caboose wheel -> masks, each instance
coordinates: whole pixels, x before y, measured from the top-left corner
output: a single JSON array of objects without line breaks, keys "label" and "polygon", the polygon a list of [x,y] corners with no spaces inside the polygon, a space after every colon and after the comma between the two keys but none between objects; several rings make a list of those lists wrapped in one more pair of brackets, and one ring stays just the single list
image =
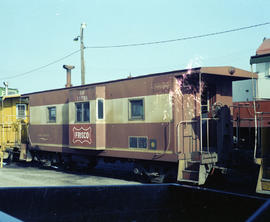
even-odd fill
[{"label": "caboose wheel", "polygon": [[165,180],[166,179],[168,170],[165,170],[163,165],[159,163],[158,164],[154,163],[142,162],[137,162],[134,167],[134,169],[133,171],[136,176],[136,179],[140,182],[160,183],[163,183]]},{"label": "caboose wheel", "polygon": [[13,160],[13,152],[9,152],[7,153],[7,157],[8,158],[4,159],[4,163],[7,165],[11,163]]},{"label": "caboose wheel", "polygon": [[150,178],[150,182],[153,183],[163,183],[166,177],[166,175],[164,174],[160,174],[162,175],[159,175],[155,177]]}]

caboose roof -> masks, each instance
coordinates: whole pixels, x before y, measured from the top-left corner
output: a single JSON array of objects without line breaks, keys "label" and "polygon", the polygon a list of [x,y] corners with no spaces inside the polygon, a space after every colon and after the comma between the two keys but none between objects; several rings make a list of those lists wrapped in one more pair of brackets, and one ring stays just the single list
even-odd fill
[{"label": "caboose roof", "polygon": [[252,78],[257,79],[257,74],[244,70],[237,68],[229,66],[221,66],[217,67],[198,67],[189,69],[177,70],[170,71],[166,72],[150,74],[133,77],[130,77],[122,79],[114,80],[103,82],[88,84],[70,87],[68,88],[63,88],[48,90],[43,91],[24,94],[21,96],[27,96],[33,94],[44,92],[48,92],[52,91],[63,90],[92,86],[110,84],[116,82],[124,81],[128,81],[137,79],[153,77],[158,76],[163,76],[167,75],[174,76],[180,76],[188,72],[193,73],[198,73],[216,76],[222,76],[232,78],[232,81],[250,79]]},{"label": "caboose roof", "polygon": [[202,67],[200,68],[200,72],[204,74],[214,75],[218,75],[231,77],[233,78],[232,81],[238,80],[251,79],[256,79],[258,78],[257,74],[241,69],[229,66],[222,66],[220,67]]}]

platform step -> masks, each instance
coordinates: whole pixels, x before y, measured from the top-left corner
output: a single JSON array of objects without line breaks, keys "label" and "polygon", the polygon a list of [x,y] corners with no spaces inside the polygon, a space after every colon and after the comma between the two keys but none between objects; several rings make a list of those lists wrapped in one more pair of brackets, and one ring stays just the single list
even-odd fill
[{"label": "platform step", "polygon": [[183,179],[198,181],[199,177],[199,171],[189,170],[186,169],[182,171],[183,175]]},{"label": "platform step", "polygon": [[214,152],[210,153],[205,152],[207,153],[202,153],[201,158],[201,163],[203,164],[207,164],[214,163],[218,162],[218,157],[217,153]]},{"label": "platform step", "polygon": [[201,165],[200,161],[194,161],[188,160],[186,163],[187,167],[186,165],[186,170],[188,170],[199,171],[200,167],[200,163]]},{"label": "platform step", "polygon": [[265,178],[261,179],[262,189],[263,190],[270,191],[270,180],[268,179],[263,179]]},{"label": "platform step", "polygon": [[199,161],[203,164],[216,163],[218,161],[218,157],[217,153],[213,152],[192,152],[190,155],[190,160],[193,161]]},{"label": "platform step", "polygon": [[177,182],[183,183],[194,184],[198,185],[198,181],[185,179],[182,179]]},{"label": "platform step", "polygon": [[192,160],[187,160],[188,162],[193,163],[200,163],[200,161]]}]

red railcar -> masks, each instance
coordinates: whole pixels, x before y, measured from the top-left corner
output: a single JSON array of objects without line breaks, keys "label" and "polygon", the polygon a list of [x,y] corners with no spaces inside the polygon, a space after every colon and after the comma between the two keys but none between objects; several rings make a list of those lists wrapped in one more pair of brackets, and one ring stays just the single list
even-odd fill
[{"label": "red railcar", "polygon": [[234,121],[235,137],[237,139],[235,142],[235,146],[241,150],[247,150],[251,153],[251,157],[254,162],[260,165],[260,171],[258,177],[257,188],[257,192],[270,194],[270,138],[270,100],[264,100],[259,100],[243,102],[238,102],[234,103],[234,112],[233,116]]}]

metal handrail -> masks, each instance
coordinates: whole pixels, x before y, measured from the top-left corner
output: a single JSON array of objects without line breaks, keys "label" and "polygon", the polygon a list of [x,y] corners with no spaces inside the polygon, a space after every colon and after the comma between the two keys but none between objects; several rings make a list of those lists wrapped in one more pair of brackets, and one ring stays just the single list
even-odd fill
[{"label": "metal handrail", "polygon": [[[209,146],[210,148],[209,139],[209,120],[219,120],[219,118],[203,118],[200,120],[188,120],[180,121],[177,125],[177,149],[179,149],[175,152],[177,153],[177,151],[182,150],[180,146],[180,141],[179,130],[181,125],[185,124],[196,123],[206,120],[207,122],[207,152],[209,152]],[[202,143],[199,144],[201,144],[200,147],[200,152],[203,152],[201,147]],[[200,141],[202,141],[202,134],[200,137]]]},{"label": "metal handrail", "polygon": [[180,125],[190,123],[194,123],[199,121],[197,120],[187,120],[183,121],[180,121],[177,125],[177,152],[176,152],[177,154],[180,149],[180,146],[179,148],[180,144],[179,129]]}]

